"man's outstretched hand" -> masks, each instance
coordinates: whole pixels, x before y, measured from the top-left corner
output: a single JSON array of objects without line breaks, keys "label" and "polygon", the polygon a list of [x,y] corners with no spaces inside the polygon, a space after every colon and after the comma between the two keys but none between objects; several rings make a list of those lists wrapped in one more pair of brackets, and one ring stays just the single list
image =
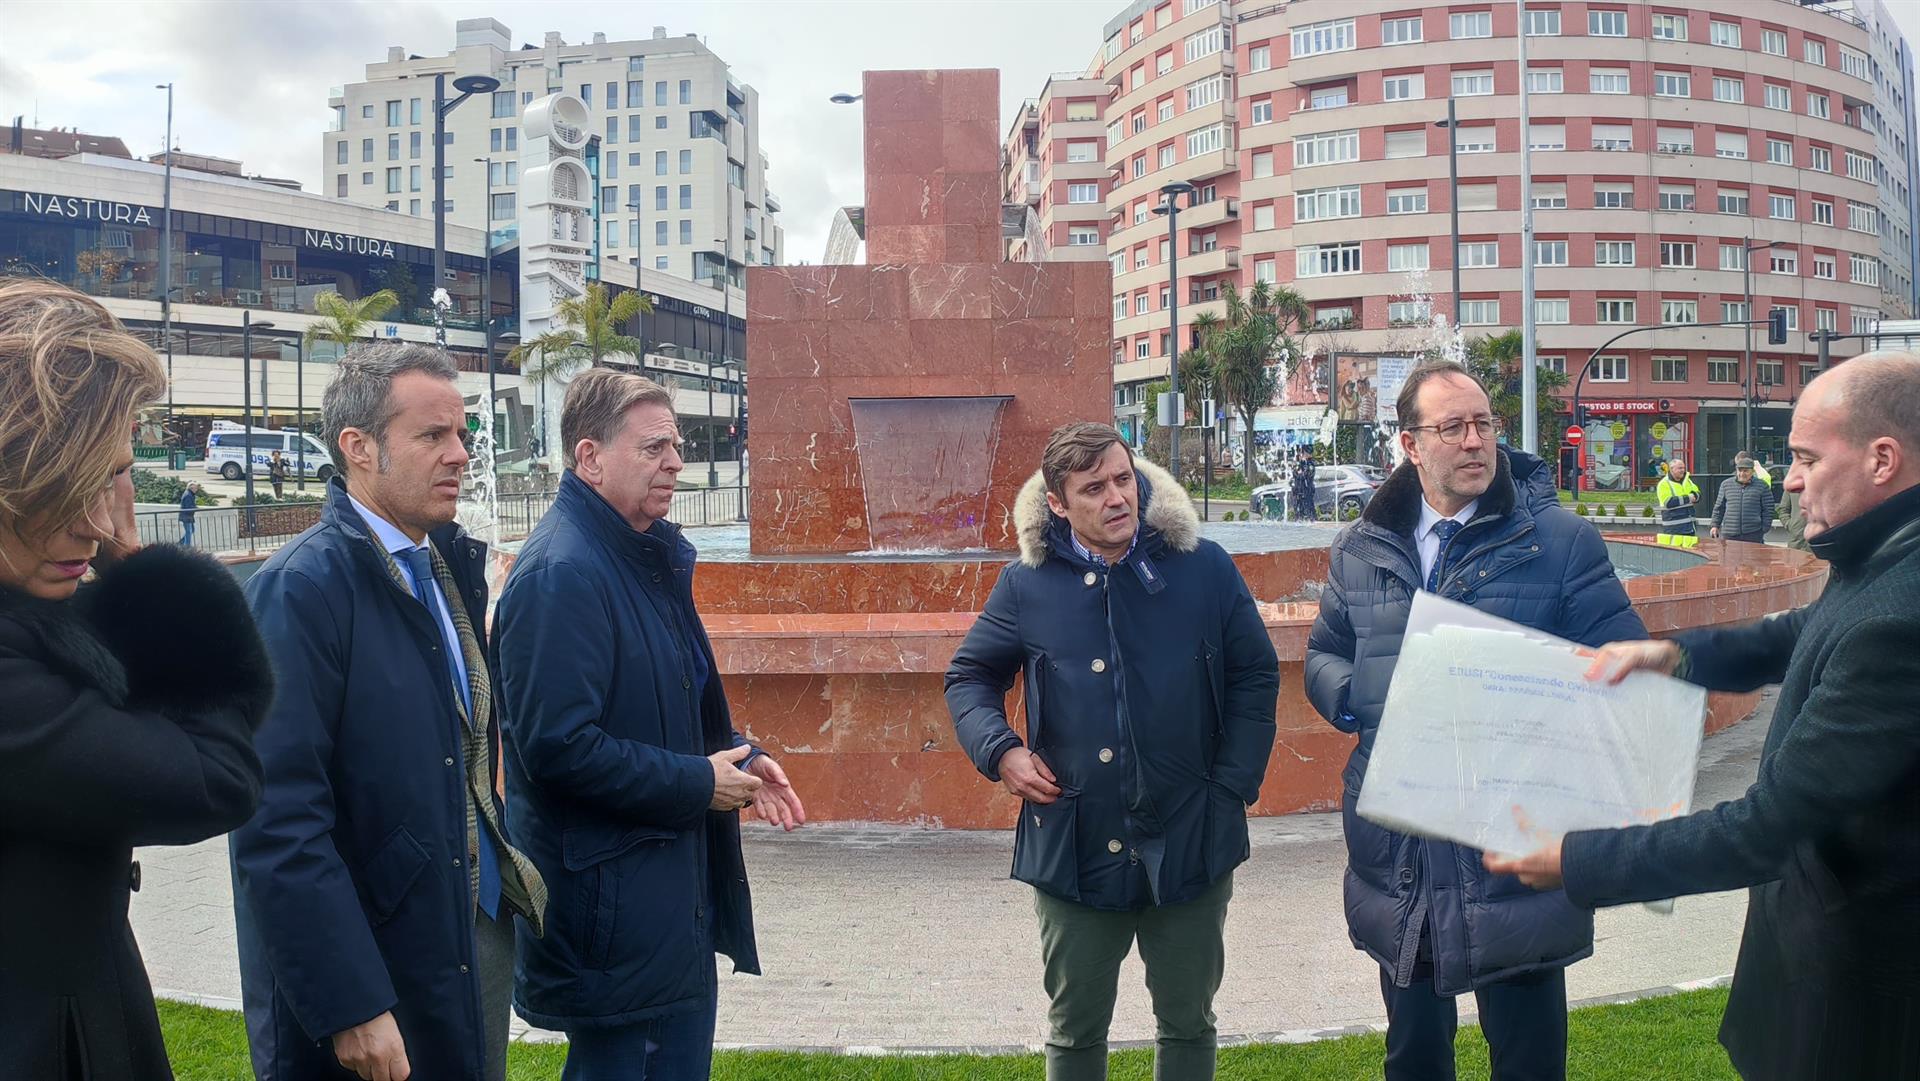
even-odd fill
[{"label": "man's outstretched hand", "polygon": [[1483,864],[1491,873],[1517,876],[1523,884],[1538,890],[1554,890],[1562,887],[1562,843],[1556,840],[1547,846],[1523,857],[1504,857],[1489,853],[1483,854]]}]

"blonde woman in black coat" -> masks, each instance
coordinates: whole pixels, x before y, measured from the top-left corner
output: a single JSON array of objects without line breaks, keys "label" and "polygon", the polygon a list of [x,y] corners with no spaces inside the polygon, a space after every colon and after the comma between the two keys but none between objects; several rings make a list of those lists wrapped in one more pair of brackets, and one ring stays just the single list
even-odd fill
[{"label": "blonde woman in black coat", "polygon": [[170,1077],[149,983],[128,922],[130,891],[139,887],[133,845],[190,843],[225,832],[247,819],[259,797],[260,771],[250,733],[271,699],[271,675],[248,611],[230,574],[210,559],[168,545],[136,552],[131,474],[134,413],[164,392],[164,373],[155,356],[94,301],[53,283],[23,280],[0,285],[0,894],[7,906],[0,937],[0,1069],[11,1079],[71,1081]]}]

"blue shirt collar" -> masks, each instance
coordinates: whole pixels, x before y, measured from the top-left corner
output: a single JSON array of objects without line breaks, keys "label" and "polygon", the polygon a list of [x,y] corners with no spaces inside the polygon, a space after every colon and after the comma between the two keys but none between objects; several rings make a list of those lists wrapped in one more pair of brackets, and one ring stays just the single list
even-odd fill
[{"label": "blue shirt collar", "polygon": [[[1079,539],[1076,532],[1069,525],[1067,530],[1070,540],[1077,555],[1086,560],[1097,565],[1106,566],[1107,562],[1105,558],[1092,552]],[[1124,562],[1137,545],[1140,531],[1136,530],[1127,550],[1121,558],[1120,562]]]},{"label": "blue shirt collar", "polygon": [[349,491],[346,498],[387,552],[397,554],[413,549],[427,547],[424,543],[416,543],[396,526],[353,497]]}]

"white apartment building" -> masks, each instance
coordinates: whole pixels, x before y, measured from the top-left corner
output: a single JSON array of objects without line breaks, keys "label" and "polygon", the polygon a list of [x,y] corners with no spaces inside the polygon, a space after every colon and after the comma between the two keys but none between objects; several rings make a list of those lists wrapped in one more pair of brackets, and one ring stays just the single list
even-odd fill
[{"label": "white apartment building", "polygon": [[777,198],[766,189],[767,159],[761,149],[758,92],[733,78],[727,64],[694,35],[674,36],[655,26],[649,39],[611,42],[600,32],[588,43],[570,44],[548,31],[541,44],[513,44],[511,31],[493,18],[459,20],[453,53],[425,58],[391,46],[385,61],[366,65],[365,80],[330,91],[334,122],[321,141],[323,194],[416,217],[432,217],[433,76],[445,74],[450,100],[458,77],[481,74],[500,80],[499,90],[464,102],[447,116],[445,157],[447,221],[476,228],[490,225],[499,241],[516,230],[520,116],[527,103],[554,91],[576,94],[588,104],[598,136],[598,237],[602,262],[619,262],[710,284],[723,265],[737,288],[745,265],[781,263],[784,245]]}]

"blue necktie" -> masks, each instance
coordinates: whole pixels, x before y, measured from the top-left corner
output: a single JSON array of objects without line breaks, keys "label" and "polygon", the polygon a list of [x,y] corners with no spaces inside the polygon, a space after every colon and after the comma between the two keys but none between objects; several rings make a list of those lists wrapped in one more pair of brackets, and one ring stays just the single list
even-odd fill
[{"label": "blue necktie", "polygon": [[1453,537],[1463,528],[1462,523],[1452,519],[1443,519],[1432,526],[1432,534],[1439,540],[1439,549],[1426,582],[1427,592],[1439,593],[1439,584],[1448,546]]},{"label": "blue necktie", "polygon": [[[497,918],[498,902],[501,891],[501,880],[497,854],[493,848],[484,823],[480,823],[477,862],[479,885],[478,904],[489,918]],[[412,576],[414,594],[427,609],[438,630],[442,613],[437,597],[440,591],[434,587],[436,581],[429,550],[421,546],[403,552]],[[470,683],[462,678],[453,651],[460,648],[458,642],[446,644],[448,675],[461,696],[470,725],[473,707]]]}]

